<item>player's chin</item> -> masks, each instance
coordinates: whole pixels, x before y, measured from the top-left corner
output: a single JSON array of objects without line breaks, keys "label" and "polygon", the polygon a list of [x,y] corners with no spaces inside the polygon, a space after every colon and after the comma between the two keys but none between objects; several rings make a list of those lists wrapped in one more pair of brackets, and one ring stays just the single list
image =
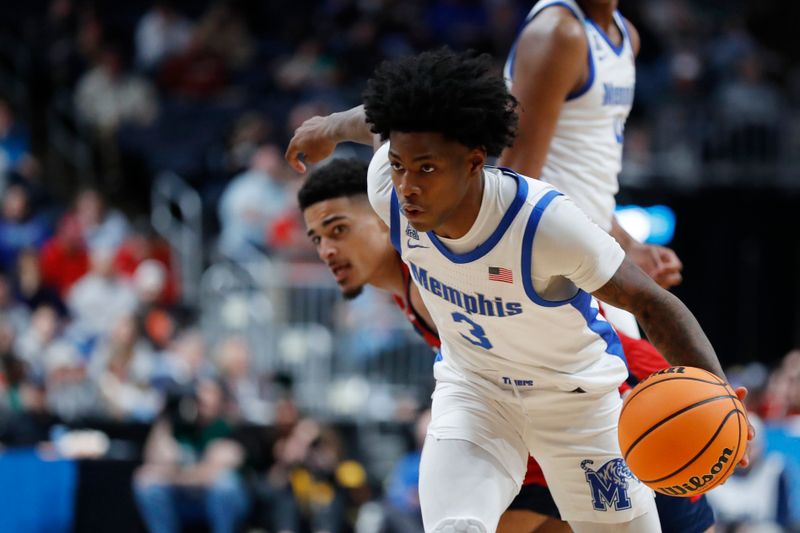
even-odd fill
[{"label": "player's chin", "polygon": [[355,286],[342,286],[341,288],[342,292],[342,296],[347,300],[352,300],[358,297],[363,291],[363,285],[359,285]]},{"label": "player's chin", "polygon": [[412,220],[408,220],[409,224],[416,230],[419,232],[426,232],[431,231],[435,229],[434,224],[432,224],[430,220],[420,217]]}]

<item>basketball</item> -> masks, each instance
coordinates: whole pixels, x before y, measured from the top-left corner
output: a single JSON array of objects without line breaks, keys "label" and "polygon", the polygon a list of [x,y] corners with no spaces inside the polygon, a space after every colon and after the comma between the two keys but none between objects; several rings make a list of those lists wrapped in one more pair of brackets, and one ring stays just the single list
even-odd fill
[{"label": "basketball", "polygon": [[622,454],[630,469],[642,482],[656,491],[669,496],[691,497],[708,491],[720,484],[732,473],[745,452],[748,432],[748,424],[745,409],[732,388],[719,377],[702,369],[690,367],[671,367],[656,372],[637,385],[623,402],[618,432]]}]

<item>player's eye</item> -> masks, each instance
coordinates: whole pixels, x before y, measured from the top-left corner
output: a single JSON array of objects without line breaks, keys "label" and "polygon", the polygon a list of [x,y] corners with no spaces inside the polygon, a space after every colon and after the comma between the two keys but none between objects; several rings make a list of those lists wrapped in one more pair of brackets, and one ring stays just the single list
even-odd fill
[{"label": "player's eye", "polygon": [[312,242],[314,246],[318,247],[320,245],[321,239],[319,236],[315,235],[316,236],[311,237],[311,242]]},{"label": "player's eye", "polygon": [[392,170],[399,172],[403,170],[403,166],[399,163],[395,162],[392,162],[390,163]]},{"label": "player's eye", "polygon": [[425,164],[420,167],[420,170],[424,173],[431,173],[435,171],[435,167],[433,165],[429,164]]},{"label": "player's eye", "polygon": [[346,230],[347,229],[345,225],[336,225],[332,230],[332,234],[337,236],[343,234]]}]

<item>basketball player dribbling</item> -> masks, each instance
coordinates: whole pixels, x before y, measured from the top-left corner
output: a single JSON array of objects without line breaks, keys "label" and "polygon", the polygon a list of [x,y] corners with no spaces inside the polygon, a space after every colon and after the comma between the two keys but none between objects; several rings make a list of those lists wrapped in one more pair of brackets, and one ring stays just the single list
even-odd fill
[{"label": "basketball player dribbling", "polygon": [[[499,162],[528,176],[539,177],[571,197],[595,223],[613,235],[633,261],[665,288],[680,282],[682,264],[673,251],[667,248],[639,243],[621,228],[614,217],[615,195],[618,190],[618,174],[621,167],[624,126],[633,102],[635,79],[635,58],[640,46],[637,30],[616,10],[617,0],[541,0],[531,10],[506,62],[504,73],[508,87],[520,103],[520,122],[514,145],[503,152]],[[713,512],[704,497],[692,499],[674,498],[658,494],[657,499],[662,528],[667,533],[699,533],[713,530]],[[542,518],[530,511],[530,496],[538,487],[524,487],[501,522],[500,533],[528,531]],[[605,305],[604,310],[615,328],[638,338],[638,327],[630,315]]]},{"label": "basketball player dribbling", "polygon": [[[391,244],[388,229],[369,205],[367,197],[367,165],[355,159],[336,159],[313,171],[298,192],[298,203],[304,218],[308,235],[315,247],[320,258],[330,269],[346,299],[357,298],[366,284],[389,292],[412,326],[434,352],[438,352],[441,342],[417,288],[413,283],[409,270]],[[501,520],[498,531],[550,533],[569,530],[569,526],[559,519],[559,514],[538,463],[529,458],[522,490]],[[642,379],[656,370],[670,366],[656,350],[646,342],[619,334],[631,376],[628,381]]]},{"label": "basketball player dribbling", "polygon": [[420,464],[420,497],[425,531],[495,531],[501,514],[519,490],[529,451],[538,459],[562,516],[577,533],[616,531],[647,532],[660,530],[652,492],[632,476],[621,458],[615,431],[621,403],[617,387],[627,376],[618,338],[599,313],[594,296],[634,313],[649,336],[672,364],[700,367],[724,377],[719,361],[695,319],[677,298],[662,289],[626,258],[620,246],[553,187],[506,170],[484,168],[485,160],[511,143],[516,125],[515,102],[499,78],[491,74],[491,58],[456,55],[444,50],[381,65],[369,83],[362,109],[313,119],[299,128],[286,153],[295,169],[304,170],[300,153],[313,163],[329,155],[337,142],[371,140],[368,125],[387,142],[375,154],[368,170],[370,204],[390,229],[391,240],[409,269],[442,340],[441,359],[433,366],[437,383],[433,398],[433,413]]}]

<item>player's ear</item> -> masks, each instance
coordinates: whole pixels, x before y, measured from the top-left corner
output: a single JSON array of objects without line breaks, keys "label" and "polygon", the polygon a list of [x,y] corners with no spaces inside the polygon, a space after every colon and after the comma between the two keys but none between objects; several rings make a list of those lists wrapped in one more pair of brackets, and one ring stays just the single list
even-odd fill
[{"label": "player's ear", "polygon": [[480,171],[486,163],[486,151],[481,147],[471,149],[469,153],[467,159],[469,163],[469,169],[471,173],[473,172]]}]

